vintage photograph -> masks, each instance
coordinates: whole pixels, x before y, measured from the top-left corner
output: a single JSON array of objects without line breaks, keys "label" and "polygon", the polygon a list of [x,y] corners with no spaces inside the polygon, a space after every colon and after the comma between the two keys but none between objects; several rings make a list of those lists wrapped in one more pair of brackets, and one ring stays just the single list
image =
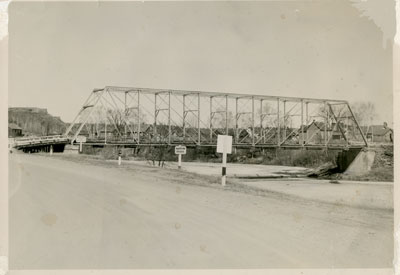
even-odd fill
[{"label": "vintage photograph", "polygon": [[149,2],[34,2],[11,2],[8,7],[8,264],[9,270],[168,269],[245,269],[322,268],[392,269],[394,261],[394,198],[393,46],[396,27],[395,0],[379,1]]}]

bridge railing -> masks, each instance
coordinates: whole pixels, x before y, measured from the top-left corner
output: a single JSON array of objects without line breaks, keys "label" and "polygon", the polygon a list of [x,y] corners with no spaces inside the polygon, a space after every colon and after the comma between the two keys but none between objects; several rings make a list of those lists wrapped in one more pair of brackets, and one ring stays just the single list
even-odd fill
[{"label": "bridge railing", "polygon": [[68,137],[63,135],[52,135],[54,136],[49,136],[31,137],[27,137],[15,138],[12,140],[9,139],[9,144],[12,144],[13,147],[18,146],[33,144],[48,143],[64,141],[68,141]]}]

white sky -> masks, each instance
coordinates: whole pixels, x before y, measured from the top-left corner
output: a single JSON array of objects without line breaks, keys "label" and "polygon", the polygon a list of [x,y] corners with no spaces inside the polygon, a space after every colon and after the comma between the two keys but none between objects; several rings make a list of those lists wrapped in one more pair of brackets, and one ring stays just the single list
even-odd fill
[{"label": "white sky", "polygon": [[98,2],[52,3],[45,2],[29,3],[13,2],[9,8],[9,106],[33,106],[47,108],[52,115],[60,116],[66,122],[71,121],[92,89],[108,85],[213,91],[339,99],[374,102],[379,115],[374,123],[392,122],[392,48],[384,43],[382,30],[366,17],[360,17],[360,11],[345,1],[327,2],[179,2],[138,2],[102,3]]}]

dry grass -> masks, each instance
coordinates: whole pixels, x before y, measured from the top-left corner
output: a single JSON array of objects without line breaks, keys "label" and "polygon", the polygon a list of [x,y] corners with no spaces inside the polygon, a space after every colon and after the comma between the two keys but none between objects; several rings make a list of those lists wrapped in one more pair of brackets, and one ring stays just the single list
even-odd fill
[{"label": "dry grass", "polygon": [[[314,202],[309,202],[294,196],[250,186],[242,184],[239,179],[233,178],[228,178],[227,183],[225,187],[221,186],[221,179],[219,176],[207,175],[202,175],[174,168],[153,166],[150,164],[142,164],[126,162],[123,162],[119,167],[114,160],[105,160],[101,155],[86,155],[82,154],[78,155],[56,154],[51,157],[54,157],[79,163],[83,163],[107,168],[122,169],[139,177],[151,178],[155,181],[170,184],[194,185],[196,186],[217,189],[223,191],[238,192],[250,195],[260,196],[278,200],[287,199],[299,201],[297,203],[309,204]],[[48,156],[48,154],[43,154],[43,156]]]},{"label": "dry grass", "polygon": [[336,163],[337,152],[331,151],[325,152],[320,150],[316,151],[312,150],[284,150],[279,153],[276,157],[268,161],[264,161],[264,164],[281,165],[290,166],[309,167],[317,167],[322,164],[329,162]]}]

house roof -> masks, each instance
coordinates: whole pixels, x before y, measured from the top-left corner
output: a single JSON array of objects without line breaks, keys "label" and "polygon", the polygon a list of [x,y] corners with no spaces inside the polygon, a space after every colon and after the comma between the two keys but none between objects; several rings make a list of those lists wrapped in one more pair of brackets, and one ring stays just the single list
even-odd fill
[{"label": "house roof", "polygon": [[372,125],[368,127],[366,126],[361,126],[363,133],[372,134],[375,136],[382,136],[386,134],[391,131],[393,131],[392,129],[388,127],[384,127],[383,125]]},{"label": "house roof", "polygon": [[[308,125],[302,125],[300,128],[300,132],[305,132],[313,125],[320,130],[323,131],[325,130],[325,124],[324,122],[316,121],[315,120],[313,121]],[[327,125],[328,126],[326,130],[329,131],[331,131],[330,127],[331,126]]]},{"label": "house roof", "polygon": [[22,130],[23,129],[16,124],[14,123],[8,123],[8,127],[12,129],[18,130]]}]

